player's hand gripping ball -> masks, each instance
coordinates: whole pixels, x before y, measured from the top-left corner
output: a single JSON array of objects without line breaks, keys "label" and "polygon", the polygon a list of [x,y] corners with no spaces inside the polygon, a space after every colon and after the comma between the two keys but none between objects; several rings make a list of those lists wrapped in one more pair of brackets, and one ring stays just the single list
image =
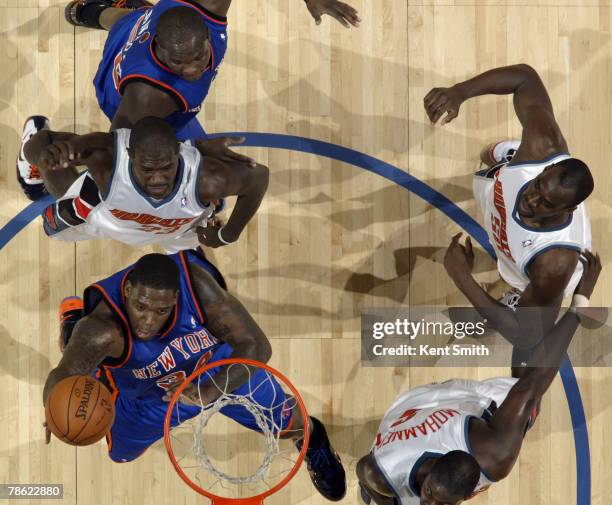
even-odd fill
[{"label": "player's hand gripping ball", "polygon": [[65,378],[56,384],[50,392],[45,405],[45,411],[47,435],[47,442],[49,438],[48,430],[62,441],[71,445],[82,446],[93,444],[103,438],[110,430],[113,424],[115,416],[115,409],[112,396],[107,387],[93,377],[82,375],[78,375]]}]

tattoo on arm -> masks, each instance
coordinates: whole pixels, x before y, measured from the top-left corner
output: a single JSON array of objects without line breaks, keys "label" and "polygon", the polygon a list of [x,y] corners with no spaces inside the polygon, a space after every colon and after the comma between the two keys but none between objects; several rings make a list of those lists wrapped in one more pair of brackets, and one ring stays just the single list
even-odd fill
[{"label": "tattoo on arm", "polygon": [[[234,297],[222,289],[208,273],[197,265],[191,264],[190,268],[193,282],[200,302],[205,309],[206,325],[214,337],[231,345],[233,351],[228,358],[246,358],[266,363],[271,355],[271,346],[266,336],[241,303]],[[241,366],[234,367],[223,367],[217,375],[215,381],[219,384],[227,384],[226,389],[231,392],[246,382],[251,375],[248,370]],[[216,387],[208,384],[203,387],[210,390]]]},{"label": "tattoo on arm", "polygon": [[57,367],[51,371],[44,386],[43,397],[44,402],[55,384],[65,378],[72,375],[90,375],[101,362],[108,356],[116,357],[121,354],[123,344],[118,324],[112,320],[89,315],[77,323],[71,338]]}]

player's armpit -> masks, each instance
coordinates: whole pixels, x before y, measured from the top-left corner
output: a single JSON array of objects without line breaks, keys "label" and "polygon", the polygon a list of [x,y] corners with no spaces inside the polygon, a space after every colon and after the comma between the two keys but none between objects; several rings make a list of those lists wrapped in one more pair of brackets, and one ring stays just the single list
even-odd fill
[{"label": "player's armpit", "polygon": [[152,116],[161,118],[165,118],[174,112],[183,109],[183,106],[177,103],[177,98],[170,94],[170,91],[163,91],[146,82],[139,82],[130,82],[125,86],[119,107],[113,119],[110,130],[122,128],[132,128],[136,122],[145,117]]},{"label": "player's armpit", "polygon": [[73,375],[90,375],[100,363],[107,357],[119,357],[123,352],[124,342],[119,325],[110,315],[95,311],[91,315],[84,317],[76,325],[58,366],[50,372],[43,390],[43,402],[45,401],[53,386],[64,378]]}]

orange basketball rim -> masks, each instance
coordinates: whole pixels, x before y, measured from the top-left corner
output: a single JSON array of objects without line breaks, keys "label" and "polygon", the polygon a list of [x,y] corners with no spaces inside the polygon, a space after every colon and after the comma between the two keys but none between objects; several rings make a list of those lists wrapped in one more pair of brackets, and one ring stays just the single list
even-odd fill
[{"label": "orange basketball rim", "polygon": [[189,376],[182,383],[175,391],[168,406],[164,423],[164,435],[165,445],[170,459],[175,470],[184,482],[197,492],[210,499],[213,505],[262,505],[265,499],[283,488],[295,475],[299,469],[305,457],[309,442],[310,434],[309,422],[304,422],[304,432],[302,446],[294,465],[278,483],[266,491],[250,497],[230,498],[217,495],[195,483],[185,472],[176,458],[172,445],[170,433],[172,413],[184,389],[197,378],[211,369],[227,365],[238,364],[264,369],[277,379],[291,392],[302,415],[305,421],[309,419],[306,407],[299,392],[283,374],[269,365],[253,360],[242,358],[232,358],[211,362],[196,370]]}]

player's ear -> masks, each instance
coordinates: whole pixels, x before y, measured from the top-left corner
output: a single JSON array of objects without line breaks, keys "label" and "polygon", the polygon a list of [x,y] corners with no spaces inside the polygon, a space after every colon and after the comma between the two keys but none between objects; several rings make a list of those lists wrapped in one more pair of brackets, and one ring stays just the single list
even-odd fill
[{"label": "player's ear", "polygon": [[128,298],[130,295],[132,291],[132,284],[130,280],[126,280],[126,282],[124,288],[124,294],[125,298]]}]

